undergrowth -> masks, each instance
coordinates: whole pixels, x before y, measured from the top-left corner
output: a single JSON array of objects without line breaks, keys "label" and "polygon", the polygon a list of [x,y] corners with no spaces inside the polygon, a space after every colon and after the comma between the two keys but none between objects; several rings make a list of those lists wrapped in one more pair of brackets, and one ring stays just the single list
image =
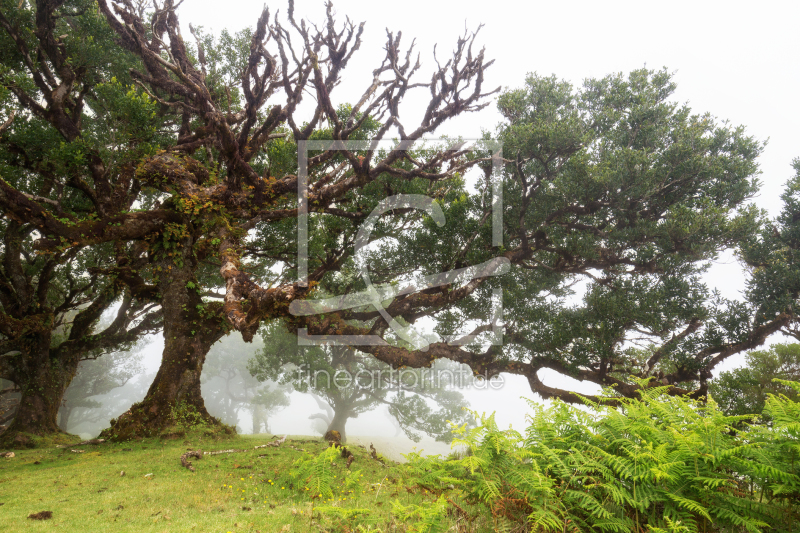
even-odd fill
[{"label": "undergrowth", "polygon": [[[525,434],[498,428],[493,415],[474,415],[481,421],[477,428],[460,427],[454,444],[468,449],[466,456],[447,459],[410,454],[406,473],[412,481],[450,500],[450,517],[468,513],[473,524],[483,522],[493,531],[583,531],[619,533],[647,531],[655,533],[693,533],[717,531],[766,531],[795,532],[799,530],[800,484],[797,467],[800,454],[800,405],[784,396],[770,398],[766,405],[772,421],[770,425],[749,424],[747,431],[734,431],[734,424],[750,417],[726,417],[711,400],[706,405],[686,398],[666,396],[664,387],[646,388],[638,399],[615,399],[618,406],[590,403],[590,412],[556,401],[548,409],[531,402],[533,414]],[[438,505],[411,509],[397,505],[403,519],[419,522],[419,531],[439,531],[442,513]],[[800,391],[800,383],[787,384]]]}]

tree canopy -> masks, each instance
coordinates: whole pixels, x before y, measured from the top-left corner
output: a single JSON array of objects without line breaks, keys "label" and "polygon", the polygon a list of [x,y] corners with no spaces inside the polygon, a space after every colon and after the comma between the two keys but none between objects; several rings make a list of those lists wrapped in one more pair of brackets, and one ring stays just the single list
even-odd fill
[{"label": "tree canopy", "polygon": [[783,395],[796,400],[797,394],[793,388],[776,380],[785,380],[796,381],[800,380],[800,344],[776,344],[765,350],[754,350],[745,355],[745,366],[729,371],[721,372],[711,383],[709,390],[711,395],[726,415],[758,415],[762,413],[769,395]]},{"label": "tree canopy", "polygon": [[[82,353],[123,342],[160,327],[165,340],[161,367],[144,400],[114,421],[106,436],[120,439],[156,434],[173,423],[177,404],[212,424],[201,395],[200,376],[209,348],[231,331],[249,343],[263,323],[281,319],[288,331],[351,344],[390,367],[428,367],[441,357],[465,365],[488,378],[502,372],[523,375],[537,394],[578,402],[578,395],[543,384],[538,371],[550,369],[633,396],[647,377],[673,394],[705,395],[713,368],[731,355],[759,346],[770,334],[792,326],[798,290],[796,181],[790,185],[784,214],[772,226],[748,201],[758,190],[756,161],[764,145],[733,126],[674,102],[675,85],[669,71],[638,70],[585,81],[579,89],[555,78],[529,74],[522,88],[502,92],[497,101],[503,122],[474,146],[455,140],[422,144],[444,123],[490,104],[485,78],[491,62],[477,46],[477,33],[465,33],[427,75],[412,43],[406,47],[399,33],[387,32],[383,58],[361,94],[339,95],[336,89],[362,42],[364,24],[337,20],[330,3],[321,25],[297,19],[292,0],[284,15],[265,8],[252,29],[214,37],[190,26],[191,39],[183,36],[173,0],[148,5],[127,0],[40,0],[34,3],[2,0],[0,11],[0,103],[8,118],[0,131],[0,207],[5,235],[1,295],[2,374],[16,383],[46,379],[8,370],[10,362],[41,361],[18,347],[26,335],[52,330],[59,312],[77,313],[65,345]],[[753,270],[746,301],[726,301],[710,290],[701,276],[719,252],[735,248]],[[383,302],[309,313],[313,302],[363,291],[389,295]],[[401,119],[409,91],[430,93],[417,124]],[[406,328],[425,319],[436,325],[434,342],[408,343]],[[91,330],[101,312],[121,300],[116,329],[99,333]],[[59,398],[75,371],[64,365],[48,404]],[[396,199],[398,195],[426,196],[422,210]],[[42,354],[63,353],[38,337]],[[380,343],[359,344],[366,335],[381,337]],[[502,296],[502,314],[487,303]],[[500,332],[502,344],[488,342]]]}]

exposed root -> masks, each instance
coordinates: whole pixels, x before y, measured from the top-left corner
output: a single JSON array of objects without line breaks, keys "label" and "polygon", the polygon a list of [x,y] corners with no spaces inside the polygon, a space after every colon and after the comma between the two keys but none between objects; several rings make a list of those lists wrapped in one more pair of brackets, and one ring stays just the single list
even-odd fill
[{"label": "exposed root", "polygon": [[195,472],[195,469],[190,461],[188,461],[188,458],[191,457],[198,459],[198,460],[202,458],[203,452],[199,450],[194,451],[188,451],[181,456],[180,460],[182,466],[189,469],[190,471]]},{"label": "exposed root", "polygon": [[156,437],[168,439],[184,437],[187,431],[200,428],[206,433],[213,432],[231,434],[235,432],[210,415],[202,404],[185,407],[192,415],[192,423],[175,419],[172,414],[173,410],[169,405],[158,405],[154,403],[141,402],[132,406],[129,410],[110,422],[110,427],[101,432],[100,437],[113,442],[120,442],[145,438]]}]

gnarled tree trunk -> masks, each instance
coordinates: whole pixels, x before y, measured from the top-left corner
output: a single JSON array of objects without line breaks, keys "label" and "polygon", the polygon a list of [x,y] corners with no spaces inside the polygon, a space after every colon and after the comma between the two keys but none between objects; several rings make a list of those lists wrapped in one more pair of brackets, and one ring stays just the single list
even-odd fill
[{"label": "gnarled tree trunk", "polygon": [[257,404],[253,404],[252,413],[252,427],[253,425],[252,434],[265,433],[270,433],[269,424],[269,418],[266,409],[262,406]]},{"label": "gnarled tree trunk", "polygon": [[24,340],[23,346],[26,354],[14,357],[8,364],[11,368],[11,377],[20,389],[21,396],[14,419],[0,437],[0,447],[31,447],[35,445],[29,435],[45,436],[65,433],[57,425],[57,416],[65,392],[76,373],[79,359],[75,357],[59,358],[50,351],[50,336],[43,332]]},{"label": "gnarled tree trunk", "polygon": [[101,436],[113,440],[126,440],[159,435],[203,425],[219,426],[220,422],[207,412],[201,393],[200,377],[205,359],[211,347],[223,334],[220,321],[204,318],[204,303],[195,290],[196,282],[193,276],[195,268],[191,242],[182,242],[175,254],[158,261],[161,277],[159,284],[163,317],[164,348],[160,368],[144,399],[111,423],[111,427],[102,432]]}]

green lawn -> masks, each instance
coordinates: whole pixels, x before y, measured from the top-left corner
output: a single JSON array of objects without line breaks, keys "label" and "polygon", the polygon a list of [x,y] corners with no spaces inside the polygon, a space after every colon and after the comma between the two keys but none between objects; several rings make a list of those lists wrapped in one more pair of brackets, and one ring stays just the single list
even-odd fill
[{"label": "green lawn", "polygon": [[[406,531],[391,516],[392,501],[421,504],[435,499],[430,493],[401,483],[399,466],[388,461],[386,467],[370,457],[368,451],[358,447],[350,448],[356,457],[350,469],[362,471],[360,487],[345,489],[344,479],[349,473],[344,460],[335,462],[334,500],[322,501],[291,476],[293,462],[309,453],[317,455],[327,447],[327,442],[305,438],[288,439],[280,448],[253,448],[272,440],[264,435],[250,437],[238,436],[223,440],[196,437],[74,447],[15,451],[17,457],[0,460],[0,528],[5,533],[21,531],[132,532],[251,532],[312,531]],[[245,452],[205,456],[200,460],[192,459],[196,473],[180,466],[180,455],[190,449],[209,451],[241,449]],[[337,511],[312,512],[312,505],[349,509],[362,508],[370,511],[355,520],[336,517]],[[31,520],[28,516],[43,511],[52,511],[52,520]],[[70,449],[83,449],[85,453],[74,453]]]}]

